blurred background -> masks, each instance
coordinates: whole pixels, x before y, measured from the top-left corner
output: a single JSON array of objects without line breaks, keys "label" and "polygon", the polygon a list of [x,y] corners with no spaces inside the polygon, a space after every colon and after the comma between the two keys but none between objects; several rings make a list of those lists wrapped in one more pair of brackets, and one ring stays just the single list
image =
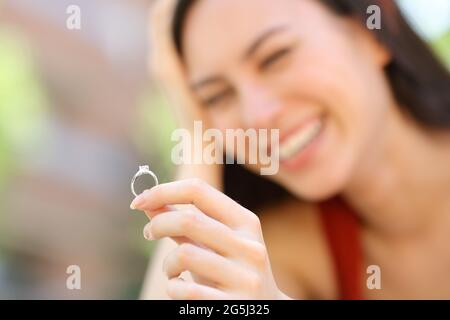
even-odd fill
[{"label": "blurred background", "polygon": [[[130,182],[139,165],[148,164],[162,182],[171,180],[174,170],[169,157],[172,145],[170,136],[175,124],[165,101],[154,87],[148,74],[146,60],[151,49],[147,45],[148,8],[154,0],[0,0],[0,299],[138,299],[154,244],[143,240],[142,229],[147,220],[143,215],[128,209],[131,201]],[[427,40],[436,53],[450,69],[450,0],[398,0],[399,4],[419,34]],[[81,290],[66,289],[67,269],[71,264],[81,267]],[[71,4],[81,8],[81,29],[68,30],[66,23],[70,15],[66,10]],[[151,181],[139,180],[144,184]]]}]

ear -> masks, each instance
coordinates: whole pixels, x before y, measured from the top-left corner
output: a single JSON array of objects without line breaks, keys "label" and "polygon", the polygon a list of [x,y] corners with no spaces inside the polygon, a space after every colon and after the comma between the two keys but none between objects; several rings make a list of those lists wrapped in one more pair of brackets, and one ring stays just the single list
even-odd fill
[{"label": "ear", "polygon": [[376,37],[376,32],[381,32],[378,30],[370,30],[363,24],[355,18],[350,18],[352,19],[348,19],[350,32],[353,38],[358,44],[358,46],[374,63],[382,68],[386,67],[392,60],[392,56],[390,50]]}]

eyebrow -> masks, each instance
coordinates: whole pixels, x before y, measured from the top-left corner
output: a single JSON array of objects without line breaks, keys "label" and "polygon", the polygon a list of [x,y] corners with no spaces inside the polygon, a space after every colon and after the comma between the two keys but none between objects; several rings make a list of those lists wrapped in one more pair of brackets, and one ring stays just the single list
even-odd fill
[{"label": "eyebrow", "polygon": [[[264,43],[268,39],[272,36],[280,32],[284,31],[287,27],[286,25],[278,25],[270,28],[257,37],[244,53],[243,60],[249,59]],[[204,86],[222,82],[223,81],[222,77],[218,76],[212,76],[193,83],[190,87],[194,90]]]}]

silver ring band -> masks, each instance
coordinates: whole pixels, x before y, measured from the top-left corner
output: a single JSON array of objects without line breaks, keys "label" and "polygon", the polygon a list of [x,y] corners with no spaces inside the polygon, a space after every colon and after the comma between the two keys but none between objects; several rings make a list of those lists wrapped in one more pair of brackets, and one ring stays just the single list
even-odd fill
[{"label": "silver ring band", "polygon": [[143,165],[145,166],[139,166],[139,170],[133,177],[131,183],[131,190],[134,196],[136,197],[138,196],[135,191],[134,185],[135,181],[137,178],[138,177],[145,174],[148,174],[152,176],[155,182],[155,186],[159,184],[157,176],[150,170],[148,165]]}]

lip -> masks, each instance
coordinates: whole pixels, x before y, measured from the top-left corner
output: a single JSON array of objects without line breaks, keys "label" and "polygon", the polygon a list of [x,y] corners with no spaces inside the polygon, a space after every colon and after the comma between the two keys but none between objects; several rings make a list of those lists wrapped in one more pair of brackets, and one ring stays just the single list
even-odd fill
[{"label": "lip", "polygon": [[[322,127],[318,135],[303,149],[297,152],[292,158],[280,160],[280,165],[291,171],[297,170],[305,165],[313,156],[316,152],[323,138],[327,125],[325,116],[316,116],[309,118],[297,126],[292,130],[289,131],[289,134],[284,134],[283,139],[289,138],[290,135],[298,130],[308,123],[317,119],[320,119],[322,123]],[[281,138],[279,143],[281,144],[283,140]]]}]

